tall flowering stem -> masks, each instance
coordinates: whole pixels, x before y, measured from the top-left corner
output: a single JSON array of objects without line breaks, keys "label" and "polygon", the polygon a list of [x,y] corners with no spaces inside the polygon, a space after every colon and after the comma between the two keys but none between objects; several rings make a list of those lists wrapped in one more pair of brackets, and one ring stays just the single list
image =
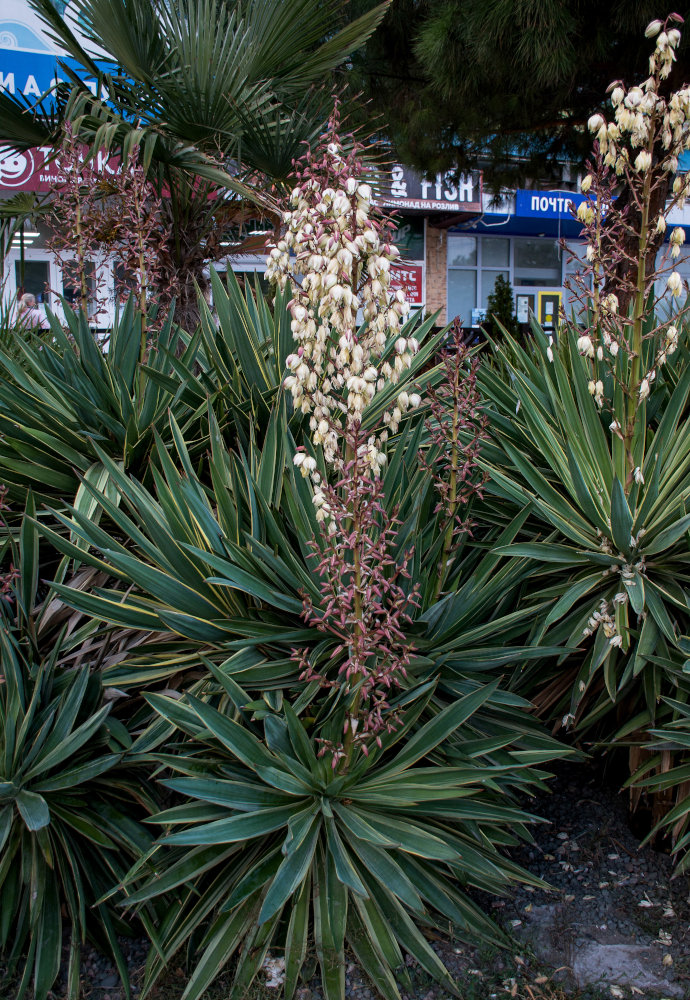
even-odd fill
[{"label": "tall flowering stem", "polygon": [[117,266],[121,287],[115,291],[117,297],[136,294],[141,320],[141,341],[140,360],[145,361],[148,348],[149,302],[154,299],[159,305],[155,326],[162,326],[168,306],[179,290],[179,281],[170,268],[168,250],[170,228],[166,222],[163,203],[148,179],[137,150],[116,170],[98,170],[93,158],[67,125],[58,162],[64,179],[56,188],[48,221],[51,229],[50,245],[65,276],[78,288],[81,308],[95,319],[104,311],[104,287],[97,280],[95,290],[88,289],[87,270],[98,260]]},{"label": "tall flowering stem", "polygon": [[[647,27],[646,36],[655,40],[646,81],[627,90],[619,81],[610,86],[613,121],[597,113],[587,123],[595,138],[593,162],[582,184],[582,191],[590,197],[579,206],[577,214],[588,238],[587,266],[577,279],[580,299],[593,307],[591,326],[579,331],[578,349],[591,363],[590,391],[599,406],[604,406],[604,373],[609,373],[626,398],[624,418],[611,424],[612,434],[623,446],[624,481],[630,487],[644,461],[644,436],[638,433],[640,420],[644,421],[645,404],[659,370],[678,347],[678,315],[645,332],[652,296],[654,313],[661,297],[654,294],[655,284],[665,280],[664,293],[678,300],[685,285],[675,265],[685,239],[684,230],[678,226],[670,232],[669,248],[658,264],[656,256],[665,237],[669,213],[676,207],[682,208],[690,192],[690,179],[677,174],[671,186],[671,198],[667,200],[671,176],[676,175],[680,153],[690,148],[690,86],[666,95],[667,83],[681,38],[682,17],[673,13],[664,21],[654,21]],[[645,340],[655,340],[651,367],[645,360]],[[603,281],[605,294],[599,295]]]},{"label": "tall flowering stem", "polygon": [[[100,194],[101,177],[92,160],[86,157],[83,145],[76,140],[68,122],[57,158],[62,180],[54,188],[50,212],[46,220],[49,228],[48,247],[55,256],[63,276],[63,282],[71,284],[78,292],[79,305],[86,315],[90,313],[95,321],[104,308],[104,288],[98,282],[98,272],[94,265],[102,250],[99,234],[110,229],[113,224],[109,207]],[[87,276],[89,269],[93,267],[95,286],[90,290]]]},{"label": "tall flowering stem", "polygon": [[443,526],[443,543],[434,598],[438,600],[449,573],[452,551],[460,536],[471,532],[471,523],[462,513],[473,496],[480,496],[488,474],[478,472],[478,458],[482,441],[486,436],[487,416],[481,412],[481,399],[477,383],[479,359],[471,358],[464,342],[460,322],[456,319],[441,354],[443,376],[438,386],[427,390],[426,400],[431,412],[426,424],[431,444],[431,458],[420,457],[433,479],[438,497],[434,513],[440,514]]},{"label": "tall flowering stem", "polygon": [[[408,556],[399,564],[390,554],[396,533],[395,517],[386,515],[380,473],[386,462],[386,443],[407,410],[421,404],[420,394],[401,391],[381,418],[365,433],[362,420],[378,392],[399,381],[419,347],[415,338],[405,336],[402,330],[409,308],[404,292],[391,290],[391,265],[400,255],[391,241],[392,222],[376,208],[373,196],[373,172],[362,159],[363,148],[351,137],[341,137],[337,105],[321,144],[295,165],[296,184],[282,220],[282,235],[270,252],[266,276],[282,288],[289,283],[293,296],[289,304],[296,350],[286,359],[289,373],[284,382],[297,408],[309,418],[311,443],[322,451],[328,476],[322,480],[315,457],[300,448],[294,460],[302,475],[312,480],[317,519],[322,526],[320,570],[324,607],[317,610],[307,601],[304,614],[322,630],[337,636],[338,681],[319,676],[323,685],[341,685],[345,719],[342,742],[321,747],[332,752],[334,766],[347,771],[357,749],[366,754],[371,741],[397,722],[388,702],[390,690],[404,678],[410,648],[404,636],[414,598],[407,597],[402,581]],[[305,662],[304,678],[315,678]]]},{"label": "tall flowering stem", "polygon": [[329,526],[320,545],[314,540],[313,547],[319,557],[318,572],[321,579],[321,606],[317,609],[307,596],[304,602],[304,617],[311,624],[338,641],[330,657],[339,663],[337,679],[316,672],[309,663],[307,651],[298,654],[303,667],[302,680],[318,680],[323,687],[338,687],[342,689],[346,707],[342,743],[322,742],[321,753],[331,753],[334,767],[348,771],[356,747],[366,755],[372,740],[380,745],[381,733],[393,731],[400,720],[389,704],[390,693],[400,686],[406,675],[412,647],[407,635],[417,601],[417,587],[406,588],[408,553],[399,563],[390,555],[400,525],[395,515],[386,512],[381,479],[371,476],[367,460],[356,448],[354,457],[344,463],[341,476],[334,484],[323,487],[319,509],[327,513]]}]

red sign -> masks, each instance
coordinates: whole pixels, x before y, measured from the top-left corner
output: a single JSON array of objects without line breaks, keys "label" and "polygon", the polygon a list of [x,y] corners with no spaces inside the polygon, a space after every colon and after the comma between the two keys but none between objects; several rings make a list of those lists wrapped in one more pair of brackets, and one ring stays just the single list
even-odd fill
[{"label": "red sign", "polygon": [[410,305],[415,307],[423,305],[423,264],[403,261],[392,265],[390,269],[391,279],[391,289],[396,290],[401,289],[405,290]]},{"label": "red sign", "polygon": [[[59,154],[51,159],[52,149],[48,147],[39,147],[20,152],[13,150],[6,146],[0,146],[0,190],[11,192],[27,191],[36,192],[47,192],[66,182],[66,175],[61,166]],[[119,169],[119,157],[109,157],[105,152],[98,152],[94,161],[96,169],[100,172],[115,174]]]}]

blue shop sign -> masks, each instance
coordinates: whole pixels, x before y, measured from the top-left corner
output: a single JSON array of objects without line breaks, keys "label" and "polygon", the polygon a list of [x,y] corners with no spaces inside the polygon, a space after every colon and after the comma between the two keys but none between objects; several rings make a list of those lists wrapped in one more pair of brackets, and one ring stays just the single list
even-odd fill
[{"label": "blue shop sign", "polygon": [[572,219],[573,213],[586,198],[584,194],[572,192],[557,191],[541,191],[518,189],[516,193],[516,216],[526,218],[557,219]]},{"label": "blue shop sign", "polygon": [[[60,57],[51,52],[24,52],[11,49],[0,48],[0,90],[15,96],[23,97],[32,104],[62,78],[59,73],[57,64],[59,60],[80,75],[95,95],[97,85],[94,79],[84,78],[82,69],[76,61],[68,57]],[[107,71],[107,64],[99,61],[99,67]]]}]

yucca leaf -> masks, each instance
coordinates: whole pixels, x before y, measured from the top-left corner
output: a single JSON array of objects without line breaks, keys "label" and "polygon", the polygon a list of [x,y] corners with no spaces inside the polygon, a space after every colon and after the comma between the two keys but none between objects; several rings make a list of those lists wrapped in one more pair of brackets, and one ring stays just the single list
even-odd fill
[{"label": "yucca leaf", "polygon": [[613,540],[618,548],[626,555],[630,550],[633,519],[623,487],[619,479],[614,477],[611,494],[611,528]]},{"label": "yucca leaf", "polygon": [[299,803],[267,809],[261,809],[205,824],[199,824],[187,830],[170,834],[163,838],[162,843],[170,845],[185,845],[200,846],[214,844],[223,844],[249,840],[285,827],[289,819],[294,815]]},{"label": "yucca leaf", "polygon": [[264,898],[258,919],[261,924],[268,920],[281,910],[287,900],[305,878],[313,859],[320,832],[321,822],[318,817],[313,817],[308,832],[297,849],[283,860],[276,874],[271,882]]},{"label": "yucca leaf", "polygon": [[16,800],[17,808],[28,830],[35,832],[46,826],[50,823],[50,811],[45,799],[39,794],[23,789],[17,793]]},{"label": "yucca leaf", "polygon": [[479,689],[445,708],[415,733],[388,766],[384,768],[383,774],[393,774],[411,767],[418,760],[427,755],[470,717],[482,705],[491,697],[498,685],[498,680]]},{"label": "yucca leaf", "polygon": [[290,1000],[294,995],[299,975],[307,953],[309,929],[309,918],[311,895],[311,875],[308,873],[297,894],[291,910],[285,941],[285,975],[284,990],[285,1000]]},{"label": "yucca leaf", "polygon": [[329,855],[332,857],[338,879],[345,885],[361,896],[366,896],[367,892],[357,873],[356,869],[340,836],[335,821],[330,817],[326,817],[325,822]]},{"label": "yucca leaf", "polygon": [[244,902],[233,912],[218,918],[211,933],[207,936],[205,949],[189,980],[182,996],[182,1000],[199,1000],[209,984],[233,956],[251,924],[251,918],[255,915],[257,908],[257,893]]},{"label": "yucca leaf", "polygon": [[680,539],[685,534],[690,530],[690,515],[686,515],[677,519],[676,523],[661,531],[652,537],[650,541],[645,540],[644,547],[645,554],[655,555],[664,551]]}]

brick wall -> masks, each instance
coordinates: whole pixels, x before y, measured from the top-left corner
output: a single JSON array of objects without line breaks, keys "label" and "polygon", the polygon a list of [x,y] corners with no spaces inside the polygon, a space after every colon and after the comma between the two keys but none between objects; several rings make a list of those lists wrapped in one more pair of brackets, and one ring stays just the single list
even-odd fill
[{"label": "brick wall", "polygon": [[446,315],[447,289],[447,231],[434,228],[426,224],[426,311],[433,313],[440,309],[437,323],[443,325],[447,322]]}]

